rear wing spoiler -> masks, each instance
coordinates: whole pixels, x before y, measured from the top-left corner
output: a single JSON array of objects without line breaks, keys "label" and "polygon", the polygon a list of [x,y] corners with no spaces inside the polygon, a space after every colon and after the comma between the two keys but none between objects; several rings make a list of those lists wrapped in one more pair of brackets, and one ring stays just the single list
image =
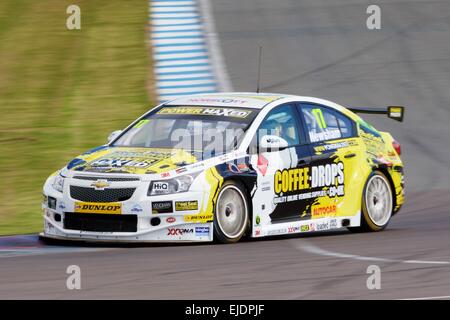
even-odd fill
[{"label": "rear wing spoiler", "polygon": [[401,122],[403,121],[404,113],[404,107],[402,106],[389,106],[386,108],[382,108],[360,107],[348,107],[349,110],[355,113],[377,114],[385,114],[390,118]]}]

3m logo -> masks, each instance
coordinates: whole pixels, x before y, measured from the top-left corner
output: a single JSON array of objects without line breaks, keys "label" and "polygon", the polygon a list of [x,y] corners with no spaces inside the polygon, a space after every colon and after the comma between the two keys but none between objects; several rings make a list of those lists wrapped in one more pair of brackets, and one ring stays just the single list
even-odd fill
[{"label": "3m logo", "polygon": [[107,214],[121,214],[121,207],[122,209],[121,203],[94,203],[80,202],[76,202],[75,205],[75,212],[80,213],[86,213]]}]

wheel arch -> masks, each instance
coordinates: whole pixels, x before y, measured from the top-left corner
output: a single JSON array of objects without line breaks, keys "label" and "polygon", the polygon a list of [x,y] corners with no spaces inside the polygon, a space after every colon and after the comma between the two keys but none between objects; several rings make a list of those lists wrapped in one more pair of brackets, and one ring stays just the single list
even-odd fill
[{"label": "wheel arch", "polygon": [[384,174],[386,177],[389,183],[391,190],[392,197],[393,203],[393,209],[392,216],[395,212],[394,208],[395,209],[397,205],[397,202],[395,190],[395,185],[392,178],[390,173],[388,167],[384,165],[380,165],[373,168],[372,172],[377,171],[378,171]]}]

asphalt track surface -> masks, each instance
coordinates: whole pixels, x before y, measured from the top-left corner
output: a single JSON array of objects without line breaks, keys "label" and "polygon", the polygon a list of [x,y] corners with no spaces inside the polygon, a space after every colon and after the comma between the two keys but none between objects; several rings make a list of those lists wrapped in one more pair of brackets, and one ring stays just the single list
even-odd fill
[{"label": "asphalt track surface", "polygon": [[[353,234],[343,231],[242,242],[235,245],[168,245],[133,247],[42,247],[27,237],[10,247],[37,247],[47,251],[21,255],[13,251],[0,251],[0,298],[73,299],[89,298],[166,299],[367,299],[448,298],[450,293],[450,141],[450,4],[446,1],[392,1],[378,2],[382,11],[382,30],[372,31],[366,28],[366,9],[370,2],[335,0],[323,1],[213,0],[212,5],[218,33],[230,77],[235,90],[252,92],[256,87],[258,46],[263,45],[262,87],[264,91],[316,96],[326,98],[350,106],[367,106],[405,105],[407,109],[404,124],[378,116],[365,117],[381,130],[390,131],[401,144],[406,168],[408,193],[406,205],[383,233]],[[74,264],[81,267],[81,290],[66,290],[66,267]],[[369,265],[378,265],[381,271],[381,290],[369,290],[366,285]],[[0,241],[0,250],[5,242],[18,240],[5,238]]]}]

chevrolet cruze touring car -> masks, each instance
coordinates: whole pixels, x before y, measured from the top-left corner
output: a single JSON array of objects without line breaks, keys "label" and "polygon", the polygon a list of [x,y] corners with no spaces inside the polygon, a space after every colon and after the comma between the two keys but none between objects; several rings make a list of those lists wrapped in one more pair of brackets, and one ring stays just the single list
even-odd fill
[{"label": "chevrolet cruze touring car", "polygon": [[347,228],[353,231],[379,231],[385,228],[394,214],[398,212],[404,201],[404,178],[399,145],[389,133],[379,131],[356,114],[360,112],[385,114],[392,119],[403,121],[404,107],[370,108],[347,108],[323,99],[290,95],[244,93],[223,93],[183,97],[159,105],[137,119],[124,130],[112,132],[108,143],[80,155],[48,178],[44,186],[44,230],[40,237],[53,239],[120,242],[210,241],[214,239],[224,243],[236,242],[244,236],[256,237]]}]

